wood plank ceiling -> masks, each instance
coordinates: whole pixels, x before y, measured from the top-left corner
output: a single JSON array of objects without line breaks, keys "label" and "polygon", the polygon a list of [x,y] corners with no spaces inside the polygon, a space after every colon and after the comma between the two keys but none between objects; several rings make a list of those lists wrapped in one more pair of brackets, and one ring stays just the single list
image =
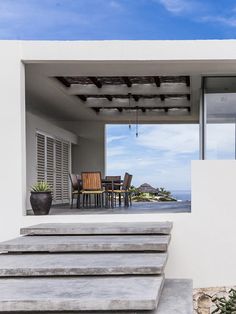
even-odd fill
[{"label": "wood plank ceiling", "polygon": [[143,113],[147,111],[162,111],[166,113],[171,110],[178,111],[184,111],[191,112],[191,101],[190,76],[124,76],[96,77],[92,76],[84,77],[77,76],[73,77],[65,76],[55,77],[67,90],[69,95],[77,97],[86,104],[86,106],[97,113],[99,113],[103,110],[116,110],[120,112],[126,111],[139,110]]}]

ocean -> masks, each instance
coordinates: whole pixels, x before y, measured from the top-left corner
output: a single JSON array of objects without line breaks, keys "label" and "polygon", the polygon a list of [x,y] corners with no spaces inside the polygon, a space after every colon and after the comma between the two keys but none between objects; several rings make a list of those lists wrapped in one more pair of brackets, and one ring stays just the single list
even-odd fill
[{"label": "ocean", "polygon": [[191,201],[191,191],[189,190],[181,190],[177,191],[171,191],[173,197],[177,199],[179,201]]}]

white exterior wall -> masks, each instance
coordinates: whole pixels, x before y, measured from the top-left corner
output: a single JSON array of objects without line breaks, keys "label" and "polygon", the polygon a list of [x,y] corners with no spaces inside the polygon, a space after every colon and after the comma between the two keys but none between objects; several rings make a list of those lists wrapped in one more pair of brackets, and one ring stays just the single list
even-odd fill
[{"label": "white exterior wall", "polygon": [[77,136],[71,132],[68,131],[56,125],[52,121],[48,121],[42,118],[41,118],[34,114],[27,112],[26,115],[26,166],[27,164],[26,171],[26,187],[27,191],[26,202],[26,206],[25,210],[31,208],[30,201],[29,202],[30,194],[30,188],[37,180],[36,156],[37,152],[36,147],[36,132],[39,131],[57,138],[62,139],[70,143],[77,144]]},{"label": "white exterior wall", "polygon": [[231,285],[235,285],[236,271],[236,255],[235,246],[236,230],[235,226],[236,218],[235,201],[234,197],[236,172],[236,161],[194,161],[192,165],[192,213],[172,214],[117,215],[59,216],[24,216],[26,191],[25,168],[24,100],[22,93],[24,89],[24,74],[20,59],[35,61],[59,59],[57,60],[84,60],[90,58],[113,60],[117,58],[124,60],[131,60],[135,56],[139,59],[148,61],[157,59],[164,60],[171,59],[188,60],[199,59],[203,60],[212,59],[218,59],[225,60],[227,65],[227,60],[235,60],[236,41],[230,41],[226,43],[215,41],[208,43],[201,49],[200,42],[189,42],[187,50],[182,42],[175,48],[175,42],[151,43],[136,43],[126,51],[123,44],[118,42],[111,44],[111,48],[94,43],[84,43],[80,45],[73,43],[54,44],[50,43],[36,43],[0,42],[0,100],[0,132],[1,154],[0,172],[1,176],[0,185],[1,206],[0,211],[0,241],[19,235],[19,227],[44,222],[77,222],[118,221],[159,221],[169,220],[174,222],[169,259],[166,273],[167,277],[186,278],[193,278],[195,287]]},{"label": "white exterior wall", "polygon": [[0,197],[1,201],[0,216],[0,239],[3,240],[14,236],[18,231],[23,211],[24,198],[25,192],[25,156],[24,105],[24,101],[22,91],[24,91],[24,70],[20,61],[21,53],[20,44],[17,42],[0,42],[0,130],[1,155],[0,164]]}]

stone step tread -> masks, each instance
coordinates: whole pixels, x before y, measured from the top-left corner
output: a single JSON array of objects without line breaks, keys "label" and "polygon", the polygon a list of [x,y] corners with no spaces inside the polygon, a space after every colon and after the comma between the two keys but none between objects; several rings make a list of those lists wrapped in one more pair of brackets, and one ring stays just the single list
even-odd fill
[{"label": "stone step tread", "polygon": [[172,223],[167,221],[168,222],[120,222],[98,223],[44,223],[32,226],[21,228],[21,234],[24,235],[74,235],[80,235],[111,234],[170,234],[172,227]]},{"label": "stone step tread", "polygon": [[71,277],[67,278],[63,277],[49,278],[45,277],[33,278],[0,278],[0,312],[6,312],[13,311],[18,312],[22,311],[32,313],[32,311],[56,311],[60,312],[67,311],[114,311],[137,310],[151,310],[156,308],[158,303],[164,282],[163,276],[152,276],[100,277]]},{"label": "stone step tread", "polygon": [[[148,311],[104,311],[97,312],[95,311],[87,311],[67,312],[67,314],[127,314],[193,314],[192,287],[192,280],[186,279],[165,279],[163,290],[161,295],[157,309]],[[32,311],[31,314],[39,314],[43,312]],[[49,311],[45,311],[44,314],[51,314]],[[62,314],[59,312],[55,312],[53,314]]]},{"label": "stone step tread", "polygon": [[70,253],[62,254],[54,253],[56,254],[0,254],[0,277],[26,276],[67,276],[90,275],[114,275],[145,274],[162,274],[167,260],[167,253],[99,253],[95,254],[91,253],[80,253],[74,254]]},{"label": "stone step tread", "polygon": [[114,236],[110,235],[104,236],[100,235],[96,236],[76,236],[24,236],[0,243],[0,252],[64,252],[105,251],[167,251],[168,246],[170,239],[170,235],[132,235]]}]

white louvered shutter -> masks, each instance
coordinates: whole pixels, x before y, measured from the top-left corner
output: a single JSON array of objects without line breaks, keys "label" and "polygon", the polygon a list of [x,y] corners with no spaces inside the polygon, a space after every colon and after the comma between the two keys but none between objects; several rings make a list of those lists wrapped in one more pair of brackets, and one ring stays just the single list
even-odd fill
[{"label": "white louvered shutter", "polygon": [[37,181],[47,181],[52,188],[53,192],[53,201],[57,203],[64,203],[69,201],[69,180],[70,158],[70,144],[59,139],[54,139],[53,137],[44,135],[40,133],[36,133],[37,145]]},{"label": "white louvered shutter", "polygon": [[62,191],[63,189],[62,197],[64,202],[68,200],[69,200],[69,144],[64,142],[62,144]]},{"label": "white louvered shutter", "polygon": [[50,137],[47,137],[46,140],[46,179],[47,183],[51,186],[53,194],[53,198],[55,199],[55,194],[54,192],[55,188],[55,184],[54,165],[54,139]]},{"label": "white louvered shutter", "polygon": [[45,157],[46,153],[45,148],[45,143],[46,139],[44,135],[38,133],[36,134],[37,152],[37,181],[44,181],[45,179],[46,165],[46,161]]},{"label": "white louvered shutter", "polygon": [[63,198],[62,195],[62,142],[58,140],[56,140],[55,143],[55,153],[56,175],[55,173],[56,178],[55,191],[55,198],[57,202],[61,201],[61,203]]}]

